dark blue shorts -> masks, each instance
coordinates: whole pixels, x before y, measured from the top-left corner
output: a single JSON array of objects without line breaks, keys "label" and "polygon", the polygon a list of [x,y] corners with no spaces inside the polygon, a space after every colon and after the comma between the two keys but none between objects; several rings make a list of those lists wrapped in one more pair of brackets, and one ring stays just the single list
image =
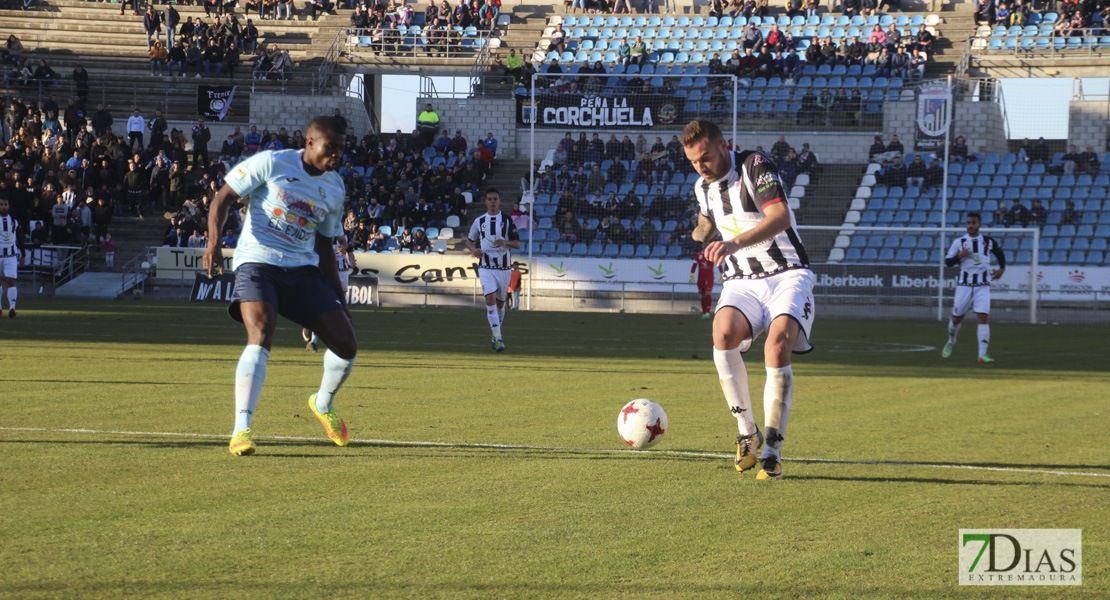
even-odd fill
[{"label": "dark blue shorts", "polygon": [[335,292],[320,270],[314,266],[286,268],[260,263],[246,263],[237,268],[235,289],[228,310],[229,315],[238,322],[243,322],[240,302],[263,301],[272,304],[280,315],[306,328],[321,314],[333,310],[342,310],[342,305]]}]

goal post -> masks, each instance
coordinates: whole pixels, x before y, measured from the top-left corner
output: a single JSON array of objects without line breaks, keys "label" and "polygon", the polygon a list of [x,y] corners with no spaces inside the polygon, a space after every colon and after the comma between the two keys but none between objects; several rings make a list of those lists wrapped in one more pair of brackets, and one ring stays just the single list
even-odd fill
[{"label": "goal post", "polygon": [[[901,316],[926,318],[930,312],[940,321],[950,314],[958,272],[957,267],[946,267],[944,261],[950,242],[967,230],[952,227],[806,226],[799,226],[804,241],[808,232],[835,236],[826,261],[812,265],[816,278],[815,294],[821,303],[835,307],[834,312],[841,316],[867,317],[866,308]],[[1029,323],[1038,322],[1038,278],[1044,275],[1040,266],[1040,230],[1036,228],[987,228],[980,231],[998,241],[1007,261],[1007,268],[999,280],[992,282],[992,309],[1004,313],[1025,314]]]}]

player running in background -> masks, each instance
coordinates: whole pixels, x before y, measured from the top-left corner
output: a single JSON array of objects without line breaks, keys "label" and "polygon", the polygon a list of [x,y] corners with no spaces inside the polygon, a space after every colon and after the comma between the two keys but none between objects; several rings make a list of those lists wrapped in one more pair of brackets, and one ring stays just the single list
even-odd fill
[{"label": "player running in background", "polygon": [[519,249],[521,244],[518,232],[511,219],[500,211],[500,195],[498,189],[490,187],[486,192],[485,201],[487,212],[474,221],[466,242],[467,247],[473,257],[480,260],[478,272],[486,304],[487,317],[492,333],[491,348],[498,352],[505,350],[501,329],[505,313],[505,303],[508,291],[512,266],[510,249]]},{"label": "player running in background", "polygon": [[[793,390],[792,352],[804,353],[812,350],[810,338],[814,316],[813,275],[776,167],[767,155],[754,151],[730,152],[718,126],[709,120],[695,120],[687,125],[681,139],[686,156],[700,176],[694,187],[701,211],[692,238],[705,244],[705,258],[724,268],[724,283],[713,321],[714,360],[726,401],[738,422],[736,470],[743,472],[761,463],[758,480],[775,479],[782,476],[780,452],[787,428]],[[764,328],[767,332],[763,353],[767,375],[764,397],[766,443],[752,416],[746,369],[742,355]],[[755,453],[762,445],[763,449],[758,461]]]},{"label": "player running in background", "polygon": [[319,390],[307,402],[331,440],[340,446],[348,445],[348,432],[331,401],[351,372],[357,355],[357,344],[349,312],[345,304],[334,251],[334,238],[341,235],[345,186],[337,172],[344,146],[344,128],[335,117],[317,117],[308,125],[305,149],[260,152],[239,164],[228,173],[225,184],[213,201],[209,219],[208,247],[203,258],[204,268],[212,277],[223,261],[219,241],[229,208],[242,197],[249,196],[249,206],[233,262],[237,280],[229,314],[245,325],[248,340],[237,367],[235,389],[236,418],[229,450],[234,455],[249,455],[255,451],[250,423],[261,392],[279,314],[317,333],[329,348],[324,357],[324,372]]},{"label": "player running in background", "polygon": [[[334,249],[337,263],[337,267],[342,290],[342,295],[345,302],[349,283],[350,269],[357,266],[352,247],[349,245],[345,234],[341,234],[335,238]],[[306,342],[306,350],[317,353],[319,340],[318,336],[308,328],[302,328],[302,337]]]},{"label": "player running in background", "polygon": [[[978,321],[977,336],[979,341],[978,362],[983,363],[996,362],[987,354],[990,337],[989,315],[990,309],[990,282],[1001,277],[1005,269],[1005,256],[997,241],[985,235],[980,235],[981,217],[978,212],[968,212],[966,219],[967,234],[954,240],[946,256],[945,263],[950,267],[960,264],[960,273],[957,282],[951,321],[948,327],[948,340],[942,351],[942,358],[949,358],[954,348],[962,321],[969,308],[975,312]],[[990,260],[991,253],[997,258],[999,268],[991,271]]]},{"label": "player running in background", "polygon": [[[15,218],[9,215],[9,202],[7,198],[0,196],[0,286],[6,285],[9,306],[8,317],[13,319],[16,315],[16,306],[18,293],[17,286],[18,267],[23,264],[23,253],[22,232],[18,222]],[[4,315],[0,306],[0,316]]]},{"label": "player running in background", "polygon": [[694,258],[694,262],[691,268],[690,283],[695,284],[695,270],[696,272],[696,283],[701,302],[702,314],[701,319],[707,320],[712,318],[712,293],[717,272],[720,268],[706,258],[704,251],[699,251]]}]

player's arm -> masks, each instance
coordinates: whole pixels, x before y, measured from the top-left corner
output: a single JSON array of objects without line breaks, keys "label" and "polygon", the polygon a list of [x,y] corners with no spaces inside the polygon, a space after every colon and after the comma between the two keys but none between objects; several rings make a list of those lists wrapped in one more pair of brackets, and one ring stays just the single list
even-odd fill
[{"label": "player's arm", "polygon": [[480,239],[481,233],[480,228],[476,220],[472,226],[472,227],[469,235],[466,240],[467,249],[474,258],[482,258],[483,254],[478,241]]},{"label": "player's arm", "polygon": [[1000,278],[1005,270],[1006,264],[1004,253],[997,243],[993,243],[991,252],[998,262],[998,269],[996,269],[991,272],[992,280],[996,280]]},{"label": "player's arm", "polygon": [[715,236],[714,222],[703,213],[698,216],[698,222],[695,228],[691,234],[693,239],[698,242],[707,243]]},{"label": "player's arm", "polygon": [[765,218],[750,230],[743,232],[730,240],[716,241],[709,243],[705,250],[706,257],[717,265],[721,265],[726,257],[730,256],[741,249],[767,241],[790,227],[791,219],[788,205],[784,200],[768,205],[764,208]]},{"label": "player's arm", "polygon": [[945,262],[946,266],[951,267],[957,266],[962,259],[970,254],[970,251],[961,247],[959,238],[952,244],[945,258]]},{"label": "player's arm", "polygon": [[325,278],[336,293],[345,313],[350,319],[350,314],[346,304],[346,300],[338,272],[338,263],[334,250],[335,238],[317,233],[315,240],[314,249],[319,259],[318,265]]},{"label": "player's arm", "polygon": [[210,208],[208,223],[208,235],[207,248],[202,260],[203,267],[210,277],[215,276],[218,272],[222,274],[223,257],[220,242],[221,234],[229,212],[230,208],[236,204],[241,197],[226,183],[217,193]]}]

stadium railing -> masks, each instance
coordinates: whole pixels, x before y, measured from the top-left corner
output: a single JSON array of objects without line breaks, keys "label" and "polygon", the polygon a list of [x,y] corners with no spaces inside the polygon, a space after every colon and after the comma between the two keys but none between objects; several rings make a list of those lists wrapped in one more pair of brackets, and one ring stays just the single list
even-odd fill
[{"label": "stadium railing", "polygon": [[1012,57],[1016,59],[1089,60],[1093,57],[1102,57],[1110,59],[1110,37],[1103,28],[1072,29],[1062,32],[1054,30],[1051,25],[1028,25],[1024,26],[982,28],[965,42],[964,54],[992,58]]},{"label": "stadium railing", "polygon": [[445,30],[442,39],[431,39],[420,27],[405,28],[375,33],[371,30],[344,30],[339,33],[344,39],[340,57],[350,60],[384,59],[410,59],[458,62],[471,62],[483,47],[499,44],[500,40],[490,32],[473,27]]}]

